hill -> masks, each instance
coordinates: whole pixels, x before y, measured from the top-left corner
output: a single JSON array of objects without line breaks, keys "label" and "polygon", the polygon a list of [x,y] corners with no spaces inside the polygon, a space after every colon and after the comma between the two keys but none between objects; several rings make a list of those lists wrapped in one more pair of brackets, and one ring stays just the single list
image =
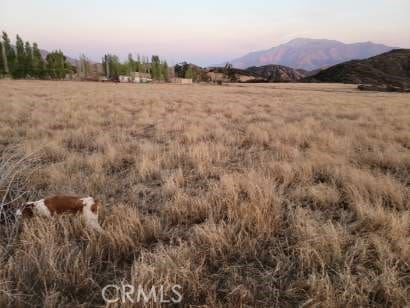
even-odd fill
[{"label": "hill", "polygon": [[321,71],[317,74],[311,77],[306,78],[306,81],[313,82],[334,82],[360,84],[386,85],[404,88],[410,88],[410,49],[398,49],[364,60],[355,60],[342,63]]},{"label": "hill", "polygon": [[268,82],[287,82],[296,81],[306,77],[308,72],[303,70],[296,70],[292,68],[280,65],[264,65],[266,66],[254,67],[250,67],[245,70],[252,73],[253,73],[261,77]]},{"label": "hill", "polygon": [[354,59],[365,59],[394,49],[393,47],[367,42],[347,44],[334,40],[318,39],[297,38],[286,43],[270,49],[253,52],[229,62],[235,67],[243,69],[254,66],[262,66],[272,64],[282,65],[297,69],[312,70],[331,66]]},{"label": "hill", "polygon": [[233,82],[246,82],[250,83],[259,82],[266,82],[264,78],[258,74],[254,72],[242,69],[232,68],[227,69],[223,67],[211,67],[206,69],[206,73],[210,81]]}]

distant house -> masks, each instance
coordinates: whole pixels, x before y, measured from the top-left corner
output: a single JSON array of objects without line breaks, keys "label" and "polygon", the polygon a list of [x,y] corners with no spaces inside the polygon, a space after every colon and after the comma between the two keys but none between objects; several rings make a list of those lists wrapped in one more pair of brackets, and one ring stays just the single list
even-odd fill
[{"label": "distant house", "polygon": [[130,80],[130,76],[124,75],[119,75],[118,78],[119,82],[122,83],[129,83],[131,79]]},{"label": "distant house", "polygon": [[173,83],[180,84],[192,84],[193,82],[193,80],[189,78],[175,78],[171,79],[172,84]]},{"label": "distant house", "polygon": [[138,83],[148,83],[152,82],[151,75],[147,73],[134,72],[132,73],[131,74],[131,81],[129,82]]},{"label": "distant house", "polygon": [[119,82],[124,83],[148,83],[152,82],[152,80],[151,75],[147,73],[133,72],[129,75],[119,75],[118,78]]},{"label": "distant house", "polygon": [[218,72],[215,70],[211,70],[206,73],[206,74],[211,82],[215,83],[218,82],[229,82],[229,80],[228,80],[223,72]]}]

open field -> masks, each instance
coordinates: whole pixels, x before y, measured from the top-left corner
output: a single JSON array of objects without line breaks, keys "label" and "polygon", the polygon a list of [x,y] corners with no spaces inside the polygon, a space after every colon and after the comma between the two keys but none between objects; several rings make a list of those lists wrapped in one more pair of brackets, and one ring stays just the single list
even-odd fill
[{"label": "open field", "polygon": [[20,172],[14,177],[0,174],[0,201],[9,202],[22,191],[28,192],[10,205],[55,194],[91,195],[101,199],[105,207],[101,222],[106,234],[97,235],[83,228],[81,221],[66,217],[50,221],[35,219],[24,223],[21,233],[12,238],[12,226],[0,226],[0,306],[104,306],[101,290],[107,284],[128,283],[146,288],[163,285],[167,294],[176,283],[182,287],[182,305],[237,306],[303,306],[307,307],[406,306],[410,296],[410,96],[405,94],[373,93],[358,92],[352,85],[279,84],[213,86],[201,85],[183,86],[162,84],[144,85],[33,81],[0,81],[0,168],[11,168],[10,163],[33,152],[28,159],[18,164]]}]

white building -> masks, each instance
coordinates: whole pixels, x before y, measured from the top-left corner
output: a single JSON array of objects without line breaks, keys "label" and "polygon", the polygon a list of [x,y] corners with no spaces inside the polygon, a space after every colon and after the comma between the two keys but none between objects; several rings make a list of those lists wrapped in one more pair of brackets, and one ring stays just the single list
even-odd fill
[{"label": "white building", "polygon": [[130,81],[130,77],[125,75],[119,75],[119,82],[124,83],[129,83]]},{"label": "white building", "polygon": [[173,83],[180,84],[192,84],[193,82],[193,80],[188,78],[173,78],[172,81]]},{"label": "white building", "polygon": [[148,83],[152,82],[152,80],[150,74],[146,73],[134,72],[135,73],[131,73],[131,82],[136,83]]}]

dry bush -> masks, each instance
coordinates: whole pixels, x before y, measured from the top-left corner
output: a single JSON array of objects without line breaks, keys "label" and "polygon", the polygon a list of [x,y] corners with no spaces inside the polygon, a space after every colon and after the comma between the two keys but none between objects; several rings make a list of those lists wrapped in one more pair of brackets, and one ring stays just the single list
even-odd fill
[{"label": "dry bush", "polygon": [[[162,286],[167,293],[175,283],[182,287],[182,306],[298,306],[331,307],[378,306],[402,307],[409,304],[410,220],[410,161],[409,100],[406,94],[367,93],[358,92],[350,85],[330,85],[296,84],[209,86],[137,85],[25,81],[0,81],[2,92],[0,99],[0,201],[12,210],[21,202],[54,194],[93,195],[103,201],[104,209],[100,219],[105,232],[97,235],[85,229],[83,222],[75,217],[62,216],[50,221],[38,218],[22,222],[20,233],[16,231],[15,224],[1,225],[0,306],[88,307],[105,306],[101,291],[105,285],[126,283],[149,290],[154,286]],[[33,152],[39,160],[26,160]],[[160,304],[151,302],[147,306],[155,307]]]}]

